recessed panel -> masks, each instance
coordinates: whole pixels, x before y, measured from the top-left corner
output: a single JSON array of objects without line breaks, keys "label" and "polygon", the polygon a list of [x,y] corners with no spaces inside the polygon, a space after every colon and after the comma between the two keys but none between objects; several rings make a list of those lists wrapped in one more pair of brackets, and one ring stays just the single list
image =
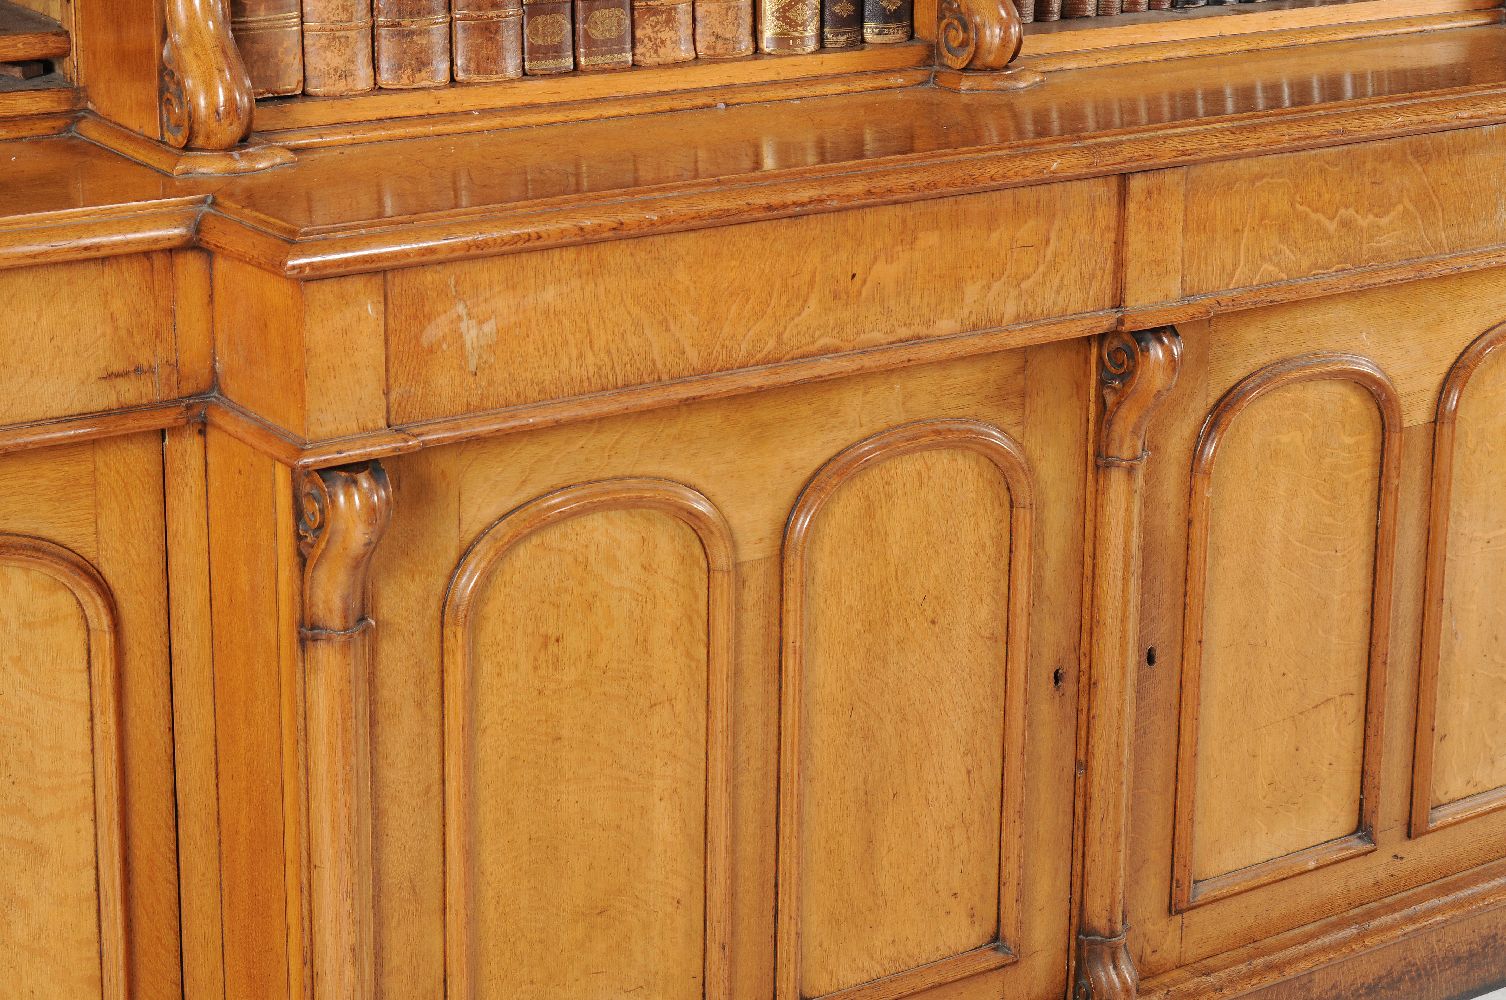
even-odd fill
[{"label": "recessed panel", "polygon": [[1354,834],[1359,829],[1364,762],[1383,427],[1371,393],[1353,381],[1334,378],[1283,386],[1250,404],[1225,427],[1208,480],[1206,584],[1201,623],[1200,667],[1196,711],[1195,804],[1192,814],[1192,879],[1202,882]]},{"label": "recessed panel", "polygon": [[999,468],[982,454],[958,449],[937,449],[878,461],[839,485],[811,520],[804,551],[799,774],[799,995],[815,998],[982,949],[1000,940],[1001,892],[1018,882],[1018,872],[1000,870],[1004,783],[1020,779],[1005,766],[1011,551],[1011,494]]},{"label": "recessed panel", "polygon": [[63,582],[26,565],[0,565],[0,980],[6,992],[36,1000],[78,1000],[102,996],[102,952],[96,842],[95,769],[93,753],[88,624],[78,600]]},{"label": "recessed panel", "polygon": [[1446,549],[1438,648],[1437,701],[1434,732],[1432,805],[1441,806],[1506,786],[1506,592],[1506,414],[1506,362],[1497,350],[1470,377],[1460,396],[1454,419],[1451,484],[1445,540]]},{"label": "recessed panel", "polygon": [[470,996],[478,1000],[588,1000],[635,997],[698,1000],[703,994],[707,861],[708,566],[701,542],[691,527],[660,511],[623,509],[592,513],[543,528],[512,545],[474,592],[468,630],[470,733],[468,794],[469,856],[450,860],[468,866],[470,912],[451,916],[469,922]]}]

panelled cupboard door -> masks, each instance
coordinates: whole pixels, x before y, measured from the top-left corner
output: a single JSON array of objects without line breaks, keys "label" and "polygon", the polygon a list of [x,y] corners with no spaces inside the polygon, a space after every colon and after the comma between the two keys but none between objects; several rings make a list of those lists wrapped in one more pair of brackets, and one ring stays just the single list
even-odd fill
[{"label": "panelled cupboard door", "polygon": [[[1506,626],[1501,601],[1486,599],[1499,562],[1500,422],[1497,400],[1506,372],[1493,357],[1500,333],[1480,335],[1506,318],[1506,275],[1490,272],[1238,314],[1184,327],[1183,374],[1154,430],[1146,484],[1145,592],[1130,896],[1137,964],[1153,990],[1158,976],[1506,854],[1506,816],[1489,814],[1503,787],[1496,638]],[[1439,413],[1442,450],[1432,448]]]},{"label": "panelled cupboard door", "polygon": [[165,570],[161,435],[150,434],[0,456],[0,980],[7,995],[50,1000],[164,1000],[181,995]]},{"label": "panelled cupboard door", "polygon": [[427,1000],[796,997],[1060,998],[1066,986],[1075,711],[1091,353],[1086,341],[963,360],[439,448],[387,460],[394,519],[373,566],[375,637],[373,713],[378,995]]}]

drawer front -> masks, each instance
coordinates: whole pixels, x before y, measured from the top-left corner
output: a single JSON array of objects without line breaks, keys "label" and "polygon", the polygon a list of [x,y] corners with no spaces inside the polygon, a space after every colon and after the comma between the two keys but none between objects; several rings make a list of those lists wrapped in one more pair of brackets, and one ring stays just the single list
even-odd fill
[{"label": "drawer front", "polygon": [[1103,309],[1112,305],[1114,274],[1106,256],[1117,227],[1117,182],[1103,179],[885,207],[396,271],[386,278],[390,420],[398,424],[929,338]]},{"label": "drawer front", "polygon": [[180,393],[175,340],[175,275],[172,255],[162,253],[57,264],[0,272],[0,330],[4,331],[8,363],[0,368],[0,423],[15,423],[145,404],[173,398]]},{"label": "drawer front", "polygon": [[1087,345],[1080,341],[446,447],[387,460],[394,520],[373,565],[373,725],[378,982],[383,996],[533,998],[637,994],[671,998],[913,996],[1059,998],[1065,988],[1086,440],[1090,398]]}]

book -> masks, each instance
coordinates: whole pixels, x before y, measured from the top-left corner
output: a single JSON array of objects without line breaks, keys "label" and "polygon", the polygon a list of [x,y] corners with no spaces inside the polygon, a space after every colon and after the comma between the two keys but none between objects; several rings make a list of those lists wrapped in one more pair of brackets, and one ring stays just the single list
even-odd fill
[{"label": "book", "polygon": [[521,0],[452,0],[452,55],[453,77],[458,82],[482,82],[516,78],[523,75],[522,8]]},{"label": "book", "polygon": [[575,60],[578,69],[584,71],[629,68],[632,63],[631,0],[574,0]]},{"label": "book", "polygon": [[693,60],[696,55],[694,37],[692,0],[633,0],[632,11],[633,64],[643,66],[667,65]]},{"label": "book", "polygon": [[297,94],[303,90],[303,58],[301,0],[232,0],[230,7],[231,29],[251,80],[255,98]]},{"label": "book", "polygon": [[375,79],[378,87],[390,89],[407,89],[446,85],[451,77],[450,54],[450,21],[449,0],[373,0]]},{"label": "book", "polygon": [[762,0],[760,50],[767,53],[788,54],[809,53],[819,49],[821,36],[821,0]]},{"label": "book", "polygon": [[862,5],[865,0],[822,0],[822,19],[821,42],[823,48],[832,49],[856,48],[862,45],[864,40],[864,30]]},{"label": "book", "polygon": [[574,69],[574,51],[572,17],[572,0],[523,0],[523,61],[525,75],[544,75],[567,72]]},{"label": "book", "polygon": [[913,0],[864,0],[863,22],[862,29],[864,42],[868,44],[894,44],[911,39],[913,27]]},{"label": "book", "polygon": [[366,92],[374,88],[372,26],[370,0],[303,0],[304,93],[319,96],[335,96]]},{"label": "book", "polygon": [[754,48],[753,0],[694,0],[695,49],[697,57],[705,59],[736,58],[752,55]]}]

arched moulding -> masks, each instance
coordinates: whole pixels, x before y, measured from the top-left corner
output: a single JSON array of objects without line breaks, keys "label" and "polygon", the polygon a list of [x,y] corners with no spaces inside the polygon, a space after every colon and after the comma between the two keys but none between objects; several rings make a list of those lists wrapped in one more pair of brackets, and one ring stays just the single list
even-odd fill
[{"label": "arched moulding", "polygon": [[1488,789],[1451,802],[1434,805],[1436,733],[1445,608],[1451,511],[1455,476],[1457,419],[1462,399],[1475,374],[1506,342],[1506,324],[1499,324],[1479,336],[1457,358],[1442,382],[1435,415],[1428,537],[1423,602],[1423,613],[1411,808],[1411,834],[1415,836],[1506,808],[1506,786]]},{"label": "arched moulding", "polygon": [[676,519],[692,530],[703,548],[708,576],[706,652],[707,673],[705,775],[705,901],[703,992],[704,1000],[725,1000],[729,996],[731,900],[730,848],[731,842],[730,722],[735,600],[735,549],[730,527],[711,500],[688,486],[657,478],[621,478],[569,486],[518,507],[488,527],[467,550],[452,577],[443,607],[443,681],[447,1000],[472,1000],[476,995],[471,918],[476,890],[469,875],[475,845],[468,819],[474,775],[470,710],[476,681],[471,646],[471,620],[477,600],[509,552],[530,536],[579,517],[616,511],[654,511]]},{"label": "arched moulding", "polygon": [[119,628],[115,601],[106,581],[89,562],[71,550],[38,537],[0,533],[0,566],[15,566],[46,575],[67,589],[77,602],[88,631],[88,677],[92,743],[97,893],[100,949],[101,1000],[127,1000],[130,994],[128,962],[123,845],[123,740],[120,685]]},{"label": "arched moulding", "polygon": [[1004,723],[999,825],[997,938],[982,946],[822,995],[822,1000],[891,1000],[997,969],[1015,962],[1021,922],[1017,889],[1022,863],[1024,789],[1019,777],[1024,757],[1025,673],[1031,593],[1033,477],[1020,445],[995,426],[971,419],[945,419],[907,424],[869,437],[833,457],[808,483],[792,511],[785,533],[782,570],[778,884],[776,924],[776,1000],[807,1000],[802,990],[801,862],[802,844],[802,719],[805,677],[808,551],[813,526],[830,500],[862,473],[899,458],[925,452],[956,450],[985,457],[1003,480],[1009,496],[1008,540],[1008,602],[1004,627]]},{"label": "arched moulding", "polygon": [[[1177,913],[1373,851],[1380,796],[1380,761],[1395,554],[1402,426],[1400,396],[1384,372],[1369,359],[1347,354],[1317,353],[1277,361],[1245,377],[1222,397],[1206,419],[1194,449],[1191,474],[1174,841],[1172,908]],[[1199,741],[1200,705],[1212,505],[1212,476],[1221,447],[1236,419],[1260,398],[1285,387],[1324,381],[1351,382],[1369,393],[1380,418],[1380,453],[1367,652],[1357,827],[1352,833],[1212,877],[1196,879],[1194,868],[1194,834]]]}]

